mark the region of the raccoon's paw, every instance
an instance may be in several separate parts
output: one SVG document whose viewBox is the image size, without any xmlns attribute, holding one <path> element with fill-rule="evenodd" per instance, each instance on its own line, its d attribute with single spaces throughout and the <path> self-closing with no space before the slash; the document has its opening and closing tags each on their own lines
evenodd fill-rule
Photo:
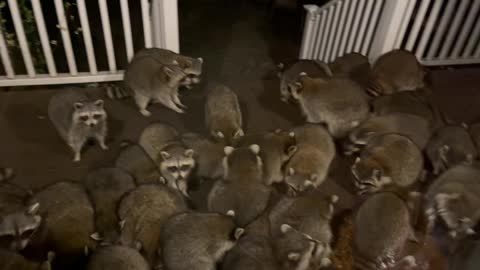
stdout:
<svg viewBox="0 0 480 270">
<path fill-rule="evenodd" d="M 321 267 L 327 267 L 331 265 L 332 263 L 331 259 L 329 258 L 322 258 L 320 264 Z"/>
<path fill-rule="evenodd" d="M 80 153 L 76 153 L 74 157 L 73 162 L 80 162 L 81 160 Z"/>
<path fill-rule="evenodd" d="M 142 110 L 140 110 L 140 112 L 143 116 L 147 117 L 151 116 L 151 112 L 147 111 L 149 110 L 144 109 Z"/>
</svg>

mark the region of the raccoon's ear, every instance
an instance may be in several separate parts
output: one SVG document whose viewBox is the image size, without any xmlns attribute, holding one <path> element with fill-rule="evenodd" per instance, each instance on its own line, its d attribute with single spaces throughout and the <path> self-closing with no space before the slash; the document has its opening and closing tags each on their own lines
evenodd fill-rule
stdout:
<svg viewBox="0 0 480 270">
<path fill-rule="evenodd" d="M 222 139 L 225 137 L 223 133 L 224 132 L 218 131 L 216 133 L 215 131 L 215 136 L 219 138 L 223 138 Z"/>
<path fill-rule="evenodd" d="M 256 155 L 258 155 L 260 151 L 260 149 L 259 145 L 255 144 L 253 144 L 249 146 L 249 149 Z"/>
<path fill-rule="evenodd" d="M 234 150 L 234 148 L 230 146 L 225 146 L 224 148 L 224 152 L 226 156 L 229 156 Z"/>
<path fill-rule="evenodd" d="M 288 254 L 288 259 L 291 261 L 296 261 L 300 260 L 301 255 L 300 254 L 295 252 L 292 252 Z"/>
<path fill-rule="evenodd" d="M 165 151 L 161 151 L 160 153 L 161 157 L 165 160 L 169 159 L 171 157 L 169 153 Z"/>
<path fill-rule="evenodd" d="M 173 60 L 172 63 L 174 65 L 179 65 L 179 62 L 177 60 Z"/>
<path fill-rule="evenodd" d="M 194 150 L 192 149 L 187 149 L 184 153 L 185 156 L 191 158 L 194 154 Z"/>
<path fill-rule="evenodd" d="M 232 210 L 228 210 L 226 214 L 226 215 L 231 217 L 235 217 L 235 211 L 231 209 Z"/>
<path fill-rule="evenodd" d="M 104 101 L 101 99 L 100 99 L 96 101 L 95 100 L 94 105 L 98 107 L 103 108 L 104 104 Z"/>
<path fill-rule="evenodd" d="M 290 133 L 289 131 L 289 135 L 291 138 L 295 138 L 295 134 L 292 130 Z"/>
<path fill-rule="evenodd" d="M 295 174 L 295 171 L 293 167 L 290 167 L 287 172 L 288 175 L 291 176 Z"/>
<path fill-rule="evenodd" d="M 277 68 L 281 71 L 284 71 L 282 70 L 286 67 L 285 66 L 284 64 L 280 62 L 281 63 L 277 64 Z"/>
<path fill-rule="evenodd" d="M 307 187 L 313 187 L 314 186 L 313 182 L 309 180 L 305 180 L 304 182 L 304 186 Z"/>
<path fill-rule="evenodd" d="M 28 207 L 26 212 L 28 213 L 26 214 L 33 215 L 37 215 L 39 211 L 39 206 L 41 205 L 37 202 L 38 203 L 33 204 Z"/>
<path fill-rule="evenodd" d="M 244 234 L 245 230 L 242 228 L 236 228 L 234 233 L 234 237 L 236 240 L 240 239 L 240 237 Z"/>
<path fill-rule="evenodd" d="M 234 138 L 236 139 L 241 137 L 244 136 L 244 131 L 242 129 L 238 129 L 235 133 L 233 137 Z"/>
<path fill-rule="evenodd" d="M 305 72 L 303 72 L 299 73 L 299 75 L 300 77 L 307 76 L 309 75 Z"/>
<path fill-rule="evenodd" d="M 119 226 L 120 230 L 123 230 L 124 226 L 125 226 L 126 220 L 122 220 L 119 222 Z"/>
<path fill-rule="evenodd" d="M 293 230 L 293 226 L 292 228 L 289 224 L 281 224 L 280 229 L 280 230 L 283 234 L 287 233 L 292 230 Z"/>
<path fill-rule="evenodd" d="M 339 199 L 339 198 L 338 196 L 334 194 L 335 195 L 331 195 L 330 198 L 330 202 L 333 204 L 337 203 Z"/>
<path fill-rule="evenodd" d="M 444 146 L 440 147 L 438 151 L 439 151 L 439 155 L 443 158 L 446 158 L 446 156 L 450 149 L 449 145 L 442 145 Z"/>
<path fill-rule="evenodd" d="M 136 240 L 134 244 L 135 245 L 135 249 L 138 251 L 140 251 L 142 248 L 142 243 L 140 241 Z"/>
<path fill-rule="evenodd" d="M 91 233 L 90 238 L 96 241 L 101 241 L 105 239 L 99 234 L 101 233 L 96 232 L 92 234 Z"/>
<path fill-rule="evenodd" d="M 168 66 L 164 66 L 163 69 L 163 70 L 165 73 L 169 78 L 172 77 L 173 77 L 174 73 L 174 71 L 170 68 Z"/>
<path fill-rule="evenodd" d="M 318 179 L 318 175 L 316 174 L 311 174 L 310 179 L 310 180 L 314 182 L 315 181 Z"/>
<path fill-rule="evenodd" d="M 73 104 L 74 109 L 77 110 L 78 110 L 84 107 L 84 104 L 80 102 L 77 102 Z"/>
<path fill-rule="evenodd" d="M 197 60 L 199 60 L 199 62 L 203 64 L 204 61 L 202 57 L 198 57 Z"/>
<path fill-rule="evenodd" d="M 292 146 L 289 146 L 287 150 L 287 154 L 288 156 L 292 156 L 298 149 L 299 148 L 295 145 L 290 145 Z"/>
</svg>

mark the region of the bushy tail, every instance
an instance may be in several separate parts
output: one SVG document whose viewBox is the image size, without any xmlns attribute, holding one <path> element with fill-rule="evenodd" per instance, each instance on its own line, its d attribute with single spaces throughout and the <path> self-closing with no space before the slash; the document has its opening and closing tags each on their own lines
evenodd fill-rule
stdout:
<svg viewBox="0 0 480 270">
<path fill-rule="evenodd" d="M 0 168 L 0 182 L 6 181 L 14 177 L 15 173 L 13 169 L 11 168 Z"/>
<path fill-rule="evenodd" d="M 105 86 L 106 94 L 108 97 L 109 98 L 113 100 L 118 99 L 123 99 L 128 97 L 131 95 L 129 90 L 124 86 L 119 84 L 109 84 Z"/>
</svg>

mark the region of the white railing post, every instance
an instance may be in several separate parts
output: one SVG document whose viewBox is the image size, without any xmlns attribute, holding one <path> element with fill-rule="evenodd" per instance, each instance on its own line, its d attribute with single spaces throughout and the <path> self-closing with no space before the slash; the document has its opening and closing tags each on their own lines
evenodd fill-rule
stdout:
<svg viewBox="0 0 480 270">
<path fill-rule="evenodd" d="M 313 5 L 305 5 L 304 8 L 306 9 L 307 13 L 305 21 L 302 43 L 299 56 L 299 59 L 306 59 L 312 56 L 310 52 L 314 49 L 309 47 L 314 43 L 314 39 L 315 33 L 313 33 L 314 26 L 319 23 L 318 22 L 319 17 L 317 13 L 318 7 L 319 6 Z"/>
<path fill-rule="evenodd" d="M 178 4 L 177 0 L 152 0 L 152 24 L 154 47 L 158 47 L 165 48 L 178 53 L 180 48 L 179 47 L 179 37 L 178 14 Z"/>
<path fill-rule="evenodd" d="M 401 34 L 399 30 L 400 30 L 409 1 L 407 0 L 386 0 L 378 24 L 378 29 L 376 30 L 369 54 L 369 58 L 372 62 L 380 55 L 389 51 L 393 49 L 396 42 L 397 37 Z"/>
</svg>

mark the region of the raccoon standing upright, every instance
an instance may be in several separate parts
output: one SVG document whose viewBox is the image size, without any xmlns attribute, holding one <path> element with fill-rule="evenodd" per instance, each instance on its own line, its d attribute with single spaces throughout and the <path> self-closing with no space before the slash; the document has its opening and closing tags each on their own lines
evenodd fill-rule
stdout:
<svg viewBox="0 0 480 270">
<path fill-rule="evenodd" d="M 213 138 L 214 138 L 224 141 L 229 144 L 231 144 L 233 140 L 244 135 L 244 132 L 242 128 L 242 115 L 237 95 L 232 90 L 226 86 L 221 84 L 212 84 L 208 86 L 209 90 L 207 96 L 207 100 L 205 106 L 205 120 L 206 126 Z"/>
<path fill-rule="evenodd" d="M 97 140 L 101 148 L 105 150 L 109 148 L 105 144 L 108 129 L 107 122 L 107 113 L 104 108 L 104 101 L 100 99 L 93 99 L 87 93 L 83 92 L 79 89 L 65 89 L 60 91 L 51 98 L 48 107 L 48 114 L 51 121 L 59 134 L 73 150 L 74 154 L 74 161 L 77 162 L 81 160 L 81 151 L 83 146 L 88 139 L 93 138 Z"/>
</svg>

